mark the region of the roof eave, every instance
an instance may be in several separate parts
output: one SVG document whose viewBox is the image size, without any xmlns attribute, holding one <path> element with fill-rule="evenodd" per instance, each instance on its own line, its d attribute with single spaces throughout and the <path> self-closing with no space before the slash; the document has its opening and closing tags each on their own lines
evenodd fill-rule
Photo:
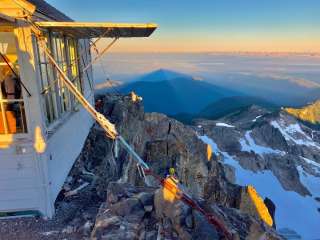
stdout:
<svg viewBox="0 0 320 240">
<path fill-rule="evenodd" d="M 118 37 L 122 38 L 135 37 L 149 37 L 156 29 L 159 25 L 152 23 L 124 23 L 102 22 L 36 22 L 36 25 L 41 28 L 50 30 L 63 32 L 68 35 L 71 35 L 78 38 L 91 38 L 102 37 L 109 38 Z"/>
<path fill-rule="evenodd" d="M 6 20 L 12 21 L 11 17 L 12 18 L 15 19 L 19 19 L 23 18 L 27 16 L 33 15 L 36 9 L 36 6 L 32 4 L 25 0 L 13 0 L 15 1 L 9 0 L 2 0 L 0 7 L 0 13 L 2 18 L 6 18 Z"/>
</svg>

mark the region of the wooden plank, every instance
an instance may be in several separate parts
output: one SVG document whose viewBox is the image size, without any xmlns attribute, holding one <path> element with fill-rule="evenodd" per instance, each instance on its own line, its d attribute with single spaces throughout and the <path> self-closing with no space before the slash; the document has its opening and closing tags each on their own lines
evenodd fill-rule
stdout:
<svg viewBox="0 0 320 240">
<path fill-rule="evenodd" d="M 16 18 L 20 18 L 25 16 L 29 14 L 31 14 L 31 15 L 35 12 L 36 8 L 35 6 L 27 1 L 23 0 L 13 0 L 15 1 L 9 0 L 0 0 L 0 14 L 1 14 L 9 18 L 10 19 L 11 18 L 15 19 Z"/>
<path fill-rule="evenodd" d="M 94 28 L 144 28 L 157 28 L 157 24 L 151 23 L 123 23 L 103 22 L 53 22 L 48 21 L 44 22 L 36 22 L 36 26 L 37 25 L 41 27 L 78 27 L 87 28 L 85 27 Z"/>
<path fill-rule="evenodd" d="M 23 169 L 18 170 L 16 169 L 0 169 L 0 181 L 4 180 L 17 179 L 28 179 L 33 178 L 36 176 L 37 176 L 35 169 L 31 168 L 25 168 Z"/>
<path fill-rule="evenodd" d="M 20 157 L 16 156 L 6 157 L 5 159 L 1 154 L 1 160 L 0 162 L 1 166 L 1 170 L 18 169 L 30 168 L 34 168 L 35 166 L 34 157 L 33 155 L 21 156 Z"/>
<path fill-rule="evenodd" d="M 19 145 L 18 140 L 14 139 L 11 140 L 7 142 L 3 141 L 0 140 L 0 157 L 1 155 L 0 161 L 5 158 L 11 157 L 11 158 L 16 155 L 16 157 L 20 158 L 22 157 L 23 158 L 27 156 L 33 155 L 35 151 L 33 145 L 29 143 L 25 144 L 20 144 Z"/>
<path fill-rule="evenodd" d="M 64 32 L 68 34 L 76 36 L 80 38 L 93 38 L 102 36 L 108 29 L 112 30 L 110 32 L 104 35 L 104 37 L 148 37 L 154 32 L 157 27 L 157 25 L 153 23 L 148 23 L 144 24 L 142 23 L 123 23 L 101 22 L 35 22 L 39 27 L 46 28 L 56 31 Z"/>
<path fill-rule="evenodd" d="M 15 178 L 8 180 L 4 180 L 0 181 L 0 191 L 11 190 L 17 191 L 27 189 L 34 189 L 37 183 L 36 183 L 34 178 L 30 179 L 16 179 Z"/>
<path fill-rule="evenodd" d="M 16 200 L 33 199 L 37 199 L 38 197 L 38 189 L 34 188 L 32 189 L 21 189 L 17 191 L 18 190 L 1 190 L 0 193 L 0 202 L 3 201 L 12 201 Z"/>
<path fill-rule="evenodd" d="M 39 204 L 37 199 L 24 199 L 20 200 L 2 201 L 0 201 L 0 212 L 14 212 L 30 210 L 38 210 L 38 204 Z"/>
<path fill-rule="evenodd" d="M 15 19 L 14 18 L 9 16 L 5 14 L 0 12 L 0 19 L 7 20 L 5 21 L 14 23 L 15 21 Z"/>
</svg>

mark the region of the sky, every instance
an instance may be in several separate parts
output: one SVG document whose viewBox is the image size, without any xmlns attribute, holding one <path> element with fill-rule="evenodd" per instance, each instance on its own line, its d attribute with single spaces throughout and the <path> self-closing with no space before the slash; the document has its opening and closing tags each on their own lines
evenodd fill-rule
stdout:
<svg viewBox="0 0 320 240">
<path fill-rule="evenodd" d="M 320 6 L 320 0 L 201 0 L 195 1 L 189 0 L 91 0 L 46 0 L 51 4 L 77 21 L 97 21 L 157 23 L 159 26 L 155 33 L 149 38 L 141 39 L 121 39 L 113 49 L 113 51 L 126 52 L 204 52 L 227 51 L 274 52 L 320 52 L 320 16 L 319 12 Z"/>
</svg>

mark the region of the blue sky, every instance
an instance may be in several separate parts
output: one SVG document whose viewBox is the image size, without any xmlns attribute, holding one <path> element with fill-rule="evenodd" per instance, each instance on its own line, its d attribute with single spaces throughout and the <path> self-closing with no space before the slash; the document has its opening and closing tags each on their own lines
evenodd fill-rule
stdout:
<svg viewBox="0 0 320 240">
<path fill-rule="evenodd" d="M 320 51 L 320 16 L 319 12 L 320 6 L 320 0 L 270 0 L 266 1 L 252 0 L 204 0 L 198 1 L 184 0 L 120 0 L 116 1 L 78 0 L 51 0 L 47 1 L 77 21 L 104 21 L 127 22 L 154 22 L 159 24 L 159 28 L 151 39 L 145 40 L 124 41 L 118 46 L 118 50 L 130 51 L 130 49 L 150 51 L 255 51 Z"/>
</svg>

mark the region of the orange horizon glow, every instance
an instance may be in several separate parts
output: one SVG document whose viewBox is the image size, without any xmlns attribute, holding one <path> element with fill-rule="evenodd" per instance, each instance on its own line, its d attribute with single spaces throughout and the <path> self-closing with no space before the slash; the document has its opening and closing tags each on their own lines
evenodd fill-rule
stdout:
<svg viewBox="0 0 320 240">
<path fill-rule="evenodd" d="M 192 52 L 196 53 L 207 52 L 237 52 L 286 53 L 320 53 L 320 38 L 314 39 L 271 38 L 259 39 L 239 37 L 234 37 L 229 39 L 225 38 L 215 38 L 205 39 L 201 38 L 197 39 L 189 39 L 183 38 L 179 39 L 173 38 L 167 38 L 149 37 L 151 38 L 129 39 L 120 39 L 111 49 L 112 52 L 137 52 L 146 53 L 150 52 L 161 53 L 177 53 Z M 98 46 L 103 47 L 107 43 L 103 40 Z"/>
</svg>

